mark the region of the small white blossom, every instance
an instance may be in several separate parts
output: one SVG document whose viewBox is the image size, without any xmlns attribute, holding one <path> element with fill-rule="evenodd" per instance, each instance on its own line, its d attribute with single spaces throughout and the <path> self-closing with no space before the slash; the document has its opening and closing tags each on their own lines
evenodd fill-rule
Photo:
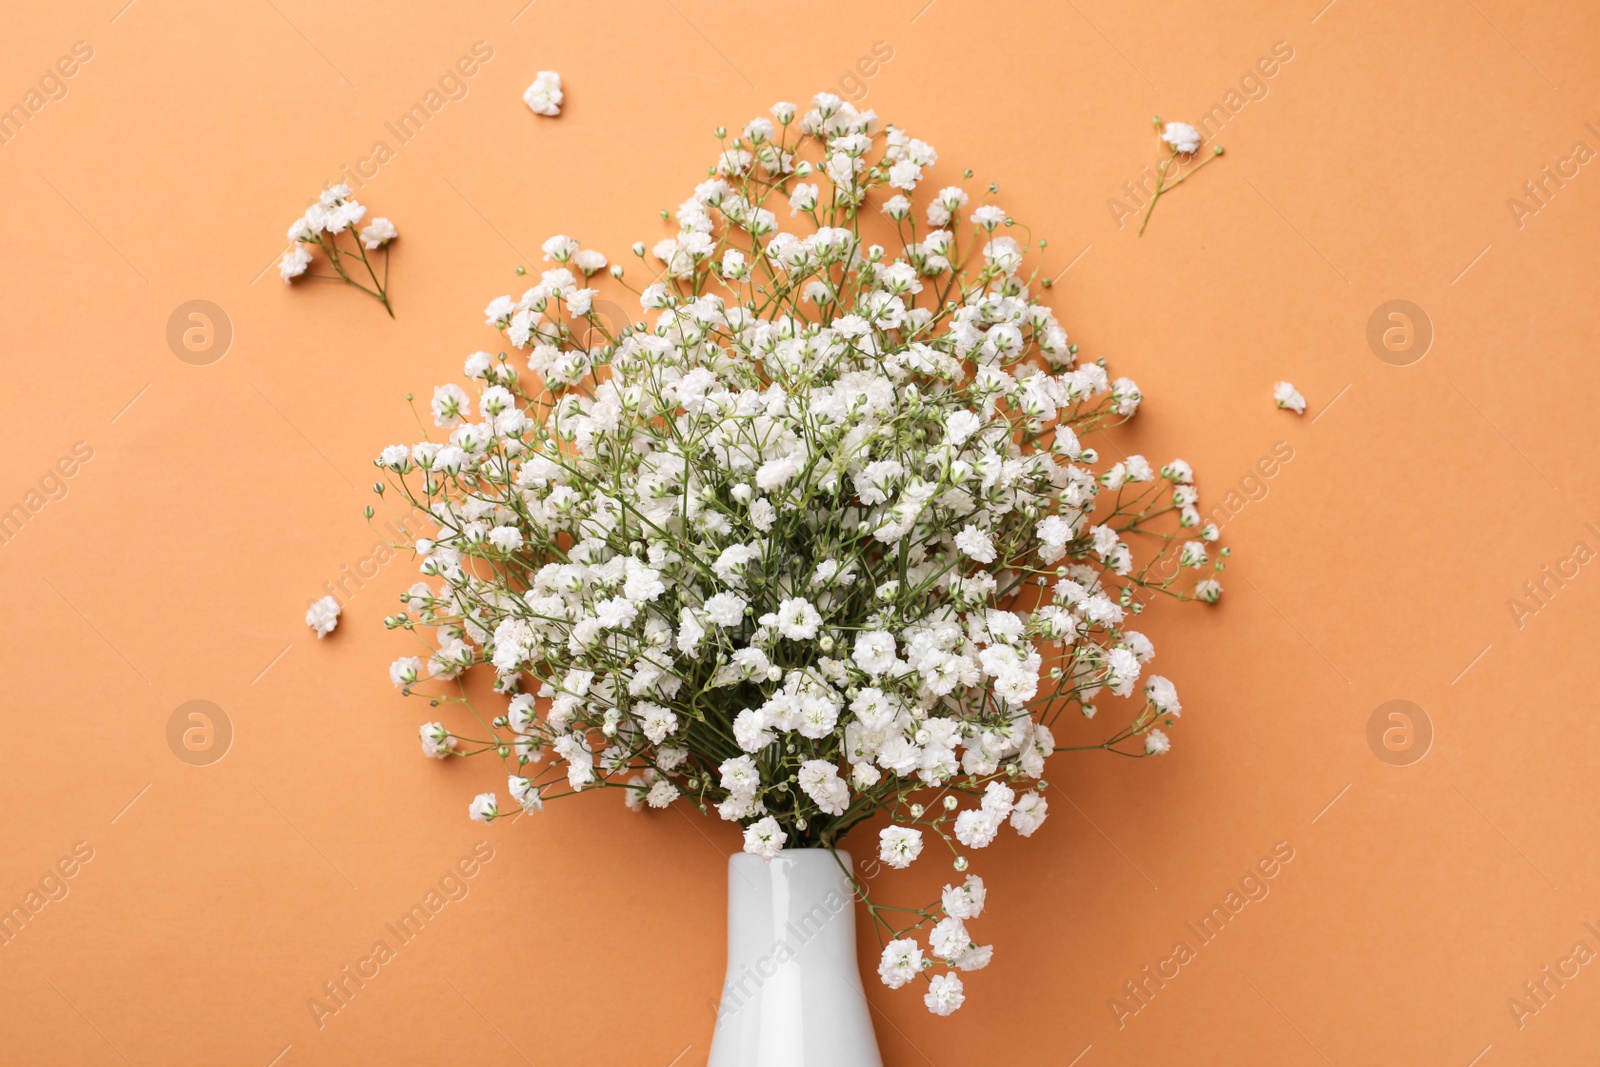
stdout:
<svg viewBox="0 0 1600 1067">
<path fill-rule="evenodd" d="M 431 758 L 442 759 L 454 753 L 454 737 L 438 722 L 426 723 L 418 730 L 424 754 Z"/>
<path fill-rule="evenodd" d="M 1274 387 L 1273 394 L 1277 408 L 1290 410 L 1297 414 L 1303 414 L 1306 407 L 1306 401 L 1291 383 L 1284 381 L 1279 381 Z"/>
<path fill-rule="evenodd" d="M 486 823 L 490 822 L 499 815 L 496 795 L 492 793 L 483 793 L 477 795 L 469 806 L 469 814 L 471 819 Z"/>
<path fill-rule="evenodd" d="M 537 786 L 528 778 L 514 775 L 508 777 L 508 788 L 513 798 L 526 813 L 534 813 L 543 810 L 544 803 Z"/>
<path fill-rule="evenodd" d="M 418 657 L 402 657 L 394 661 L 389 668 L 389 676 L 391 681 L 395 686 L 400 687 L 415 683 L 419 679 L 422 663 Z"/>
<path fill-rule="evenodd" d="M 985 904 L 986 892 L 982 879 L 976 875 L 969 875 L 963 885 L 956 887 L 946 885 L 942 891 L 941 902 L 947 914 L 961 920 L 967 920 L 979 917 Z"/>
<path fill-rule="evenodd" d="M 919 974 L 923 965 L 923 954 L 915 939 L 903 938 L 889 941 L 883 948 L 878 969 L 878 973 L 883 983 L 891 989 L 898 989 L 905 985 Z"/>
<path fill-rule="evenodd" d="M 808 640 L 816 636 L 821 622 L 821 616 L 814 606 L 804 598 L 785 599 L 780 603 L 777 614 L 779 631 L 784 637 L 794 640 Z"/>
<path fill-rule="evenodd" d="M 992 563 L 996 557 L 996 550 L 990 535 L 973 524 L 967 524 L 955 538 L 956 547 L 965 555 L 979 563 Z"/>
<path fill-rule="evenodd" d="M 536 114 L 553 117 L 560 114 L 560 106 L 564 98 L 559 73 L 552 71 L 539 71 L 535 80 L 523 94 L 523 100 Z"/>
<path fill-rule="evenodd" d="M 782 849 L 789 836 L 780 828 L 776 819 L 770 816 L 766 816 L 747 827 L 744 833 L 744 851 L 757 855 L 768 861 L 776 857 Z"/>
<path fill-rule="evenodd" d="M 905 868 L 919 856 L 923 847 L 922 831 L 912 827 L 890 826 L 880 831 L 880 860 L 893 868 Z"/>
<path fill-rule="evenodd" d="M 984 848 L 993 841 L 1004 818 L 982 810 L 967 810 L 959 813 L 955 822 L 955 835 L 962 844 L 970 848 Z"/>
<path fill-rule="evenodd" d="M 305 273 L 312 260 L 312 256 L 310 252 L 304 245 L 296 244 L 284 254 L 279 265 L 280 275 L 286 283 Z"/>
<path fill-rule="evenodd" d="M 1169 679 L 1159 675 L 1152 675 L 1146 682 L 1146 697 L 1159 712 L 1179 718 L 1182 709 L 1175 686 Z"/>
<path fill-rule="evenodd" d="M 306 616 L 306 623 L 316 634 L 319 639 L 332 632 L 337 626 L 341 610 L 339 602 L 333 596 L 326 596 L 311 604 Z"/>
<path fill-rule="evenodd" d="M 1180 122 L 1167 122 L 1160 138 L 1169 144 L 1176 153 L 1184 155 L 1192 154 L 1198 149 L 1202 139 L 1198 130 L 1191 125 Z"/>
<path fill-rule="evenodd" d="M 949 973 L 936 976 L 930 980 L 929 990 L 924 996 L 924 1002 L 931 1013 L 941 1016 L 948 1016 L 961 1007 L 965 999 L 961 980 L 954 974 Z"/>
<path fill-rule="evenodd" d="M 1030 791 L 1022 796 L 1012 809 L 1010 816 L 1010 824 L 1020 836 L 1029 837 L 1045 820 L 1048 809 L 1047 799 L 1039 793 Z"/>
<path fill-rule="evenodd" d="M 361 230 L 360 234 L 363 245 L 369 250 L 374 250 L 387 244 L 398 236 L 396 227 L 390 220 L 384 217 L 377 217 Z"/>
</svg>

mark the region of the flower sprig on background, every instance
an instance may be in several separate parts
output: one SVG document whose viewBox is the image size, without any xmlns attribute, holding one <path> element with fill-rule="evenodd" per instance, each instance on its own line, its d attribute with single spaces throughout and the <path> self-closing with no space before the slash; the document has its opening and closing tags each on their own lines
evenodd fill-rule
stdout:
<svg viewBox="0 0 1600 1067">
<path fill-rule="evenodd" d="M 595 788 L 620 788 L 629 808 L 664 808 L 682 800 L 743 827 L 745 850 L 770 859 L 786 847 L 838 847 L 852 829 L 879 818 L 878 859 L 903 869 L 932 845 L 959 872 L 1007 826 L 1028 838 L 1047 818 L 1044 766 L 1070 722 L 1096 718 L 1102 699 L 1132 698 L 1124 718 L 1087 749 L 1137 757 L 1165 754 L 1182 707 L 1170 681 L 1144 672 L 1156 649 L 1131 623 L 1156 597 L 1216 602 L 1225 550 L 1201 517 L 1190 465 L 1177 458 L 1158 468 L 1138 454 L 1107 463 L 1084 439 L 1128 421 L 1144 399 L 1136 383 L 1085 361 L 1036 291 L 1045 287 L 1006 209 L 955 184 L 912 201 L 938 157 L 933 147 L 826 93 L 806 113 L 784 102 L 727 138 L 706 177 L 676 212 L 677 234 L 633 249 L 650 275 L 633 322 L 595 288 L 609 258 L 561 234 L 542 245 L 549 268 L 520 298 L 496 297 L 485 314 L 528 371 L 506 353 L 475 352 L 463 367 L 478 395 L 450 382 L 433 390 L 430 414 L 446 438 L 388 446 L 375 461 L 394 490 L 433 517 L 438 530 L 415 543 L 424 575 L 385 624 L 423 642 L 389 669 L 394 685 L 453 711 L 419 729 L 424 754 L 437 759 L 494 752 L 504 763 L 510 805 L 485 791 L 468 808 L 485 822 Z M 960 972 L 987 966 L 993 951 L 968 936 L 987 891 L 975 874 L 920 909 L 879 904 L 850 870 L 884 948 L 879 975 L 894 988 L 922 978 L 930 1011 L 947 1015 L 964 1001 Z M 462 675 L 486 665 L 504 709 L 480 710 Z"/>
<path fill-rule="evenodd" d="M 1203 139 L 1198 130 L 1191 125 L 1180 122 L 1163 123 L 1158 115 L 1152 119 L 1158 132 L 1158 143 L 1166 153 L 1157 167 L 1156 186 L 1145 208 L 1138 235 L 1142 236 L 1157 202 L 1161 197 L 1174 189 L 1211 160 L 1224 154 L 1223 146 L 1218 145 L 1202 155 L 1197 155 Z"/>
<path fill-rule="evenodd" d="M 365 217 L 367 209 L 351 197 L 348 186 L 337 184 L 326 188 L 317 201 L 288 229 L 287 237 L 293 244 L 280 260 L 280 275 L 287 284 L 299 277 L 341 280 L 378 299 L 393 319 L 394 312 L 387 293 L 388 246 L 397 236 L 397 229 L 388 218 L 376 217 L 357 233 L 355 227 Z M 313 260 L 312 248 L 320 248 L 334 274 L 307 274 Z M 383 252 L 381 277 L 367 253 Z M 351 234 L 347 245 L 340 245 L 339 236 L 346 233 Z M 358 279 L 363 269 L 371 286 Z"/>
</svg>

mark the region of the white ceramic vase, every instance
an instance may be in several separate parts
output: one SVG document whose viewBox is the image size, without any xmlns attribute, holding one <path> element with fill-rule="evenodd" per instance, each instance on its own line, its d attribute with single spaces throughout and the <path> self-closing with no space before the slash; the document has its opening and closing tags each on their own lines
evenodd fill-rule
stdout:
<svg viewBox="0 0 1600 1067">
<path fill-rule="evenodd" d="M 786 849 L 770 862 L 745 852 L 729 859 L 728 963 L 708 1067 L 878 1067 L 882 1065 L 861 980 L 855 940 L 855 898 L 844 869 L 853 863 L 848 853 L 817 849 Z"/>
</svg>

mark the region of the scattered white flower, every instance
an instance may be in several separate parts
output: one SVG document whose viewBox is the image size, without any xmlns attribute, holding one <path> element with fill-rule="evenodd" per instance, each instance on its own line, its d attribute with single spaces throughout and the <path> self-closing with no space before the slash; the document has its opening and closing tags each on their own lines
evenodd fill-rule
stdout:
<svg viewBox="0 0 1600 1067">
<path fill-rule="evenodd" d="M 306 617 L 306 624 L 313 629 L 319 639 L 332 632 L 337 626 L 341 610 L 339 602 L 333 596 L 326 596 L 310 605 Z"/>
<path fill-rule="evenodd" d="M 559 73 L 552 71 L 539 71 L 535 80 L 523 94 L 523 100 L 536 114 L 553 117 L 560 115 L 560 106 L 564 98 Z"/>
<path fill-rule="evenodd" d="M 1279 381 L 1274 387 L 1273 394 L 1277 408 L 1290 410 L 1297 414 L 1303 414 L 1306 407 L 1306 401 L 1291 383 L 1284 381 Z"/>
</svg>

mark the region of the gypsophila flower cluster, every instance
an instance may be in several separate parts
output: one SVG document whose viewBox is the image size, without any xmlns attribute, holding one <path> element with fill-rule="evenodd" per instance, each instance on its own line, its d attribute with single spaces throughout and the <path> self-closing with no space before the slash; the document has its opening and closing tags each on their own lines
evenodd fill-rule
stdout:
<svg viewBox="0 0 1600 1067">
<path fill-rule="evenodd" d="M 387 294 L 388 245 L 398 236 L 395 225 L 388 218 L 376 217 L 358 231 L 356 227 L 366 215 L 367 209 L 353 198 L 347 185 L 336 184 L 327 187 L 301 217 L 291 224 L 286 237 L 293 243 L 279 263 L 280 276 L 288 284 L 301 277 L 341 280 L 380 300 L 392 318 L 394 313 Z M 315 249 L 321 249 L 333 274 L 307 273 L 313 262 Z M 380 251 L 384 254 L 381 277 L 368 255 Z M 360 271 L 365 271 L 371 286 L 358 280 Z M 349 233 L 347 244 L 340 244 L 339 237 Z"/>
<path fill-rule="evenodd" d="M 442 438 L 386 447 L 376 461 L 391 487 L 434 518 L 438 532 L 416 543 L 423 576 L 386 624 L 418 635 L 423 648 L 389 668 L 394 685 L 464 711 L 421 726 L 422 751 L 433 759 L 495 751 L 506 765 L 508 798 L 481 793 L 468 814 L 486 822 L 594 788 L 617 787 L 635 810 L 686 803 L 743 827 L 744 850 L 770 859 L 787 847 L 836 847 L 851 829 L 882 815 L 878 860 L 899 869 L 932 852 L 965 877 L 925 908 L 886 908 L 861 891 L 885 947 L 878 973 L 891 988 L 921 980 L 930 1011 L 949 1015 L 965 999 L 960 974 L 987 965 L 992 954 L 965 925 L 981 916 L 987 891 L 968 859 L 1009 830 L 1031 837 L 1048 814 L 1043 775 L 1064 716 L 1094 717 L 1102 699 L 1129 698 L 1124 720 L 1090 748 L 1137 756 L 1165 753 L 1182 704 L 1171 681 L 1145 672 L 1156 650 L 1131 624 L 1155 596 L 1215 601 L 1223 556 L 1215 526 L 1202 525 L 1190 466 L 1132 455 L 1106 463 L 1084 438 L 1131 418 L 1143 399 L 1135 382 L 1083 361 L 1040 294 L 1028 247 L 1003 207 L 957 183 L 925 193 L 935 148 L 827 93 L 805 110 L 780 103 L 729 138 L 676 216 L 676 233 L 635 249 L 647 277 L 634 323 L 601 295 L 608 258 L 563 235 L 542 245 L 548 268 L 524 294 L 493 299 L 485 313 L 507 349 L 466 359 L 469 386 L 441 384 L 428 405 Z M 502 707 L 484 714 L 460 679 L 479 665 L 491 670 Z"/>
</svg>

